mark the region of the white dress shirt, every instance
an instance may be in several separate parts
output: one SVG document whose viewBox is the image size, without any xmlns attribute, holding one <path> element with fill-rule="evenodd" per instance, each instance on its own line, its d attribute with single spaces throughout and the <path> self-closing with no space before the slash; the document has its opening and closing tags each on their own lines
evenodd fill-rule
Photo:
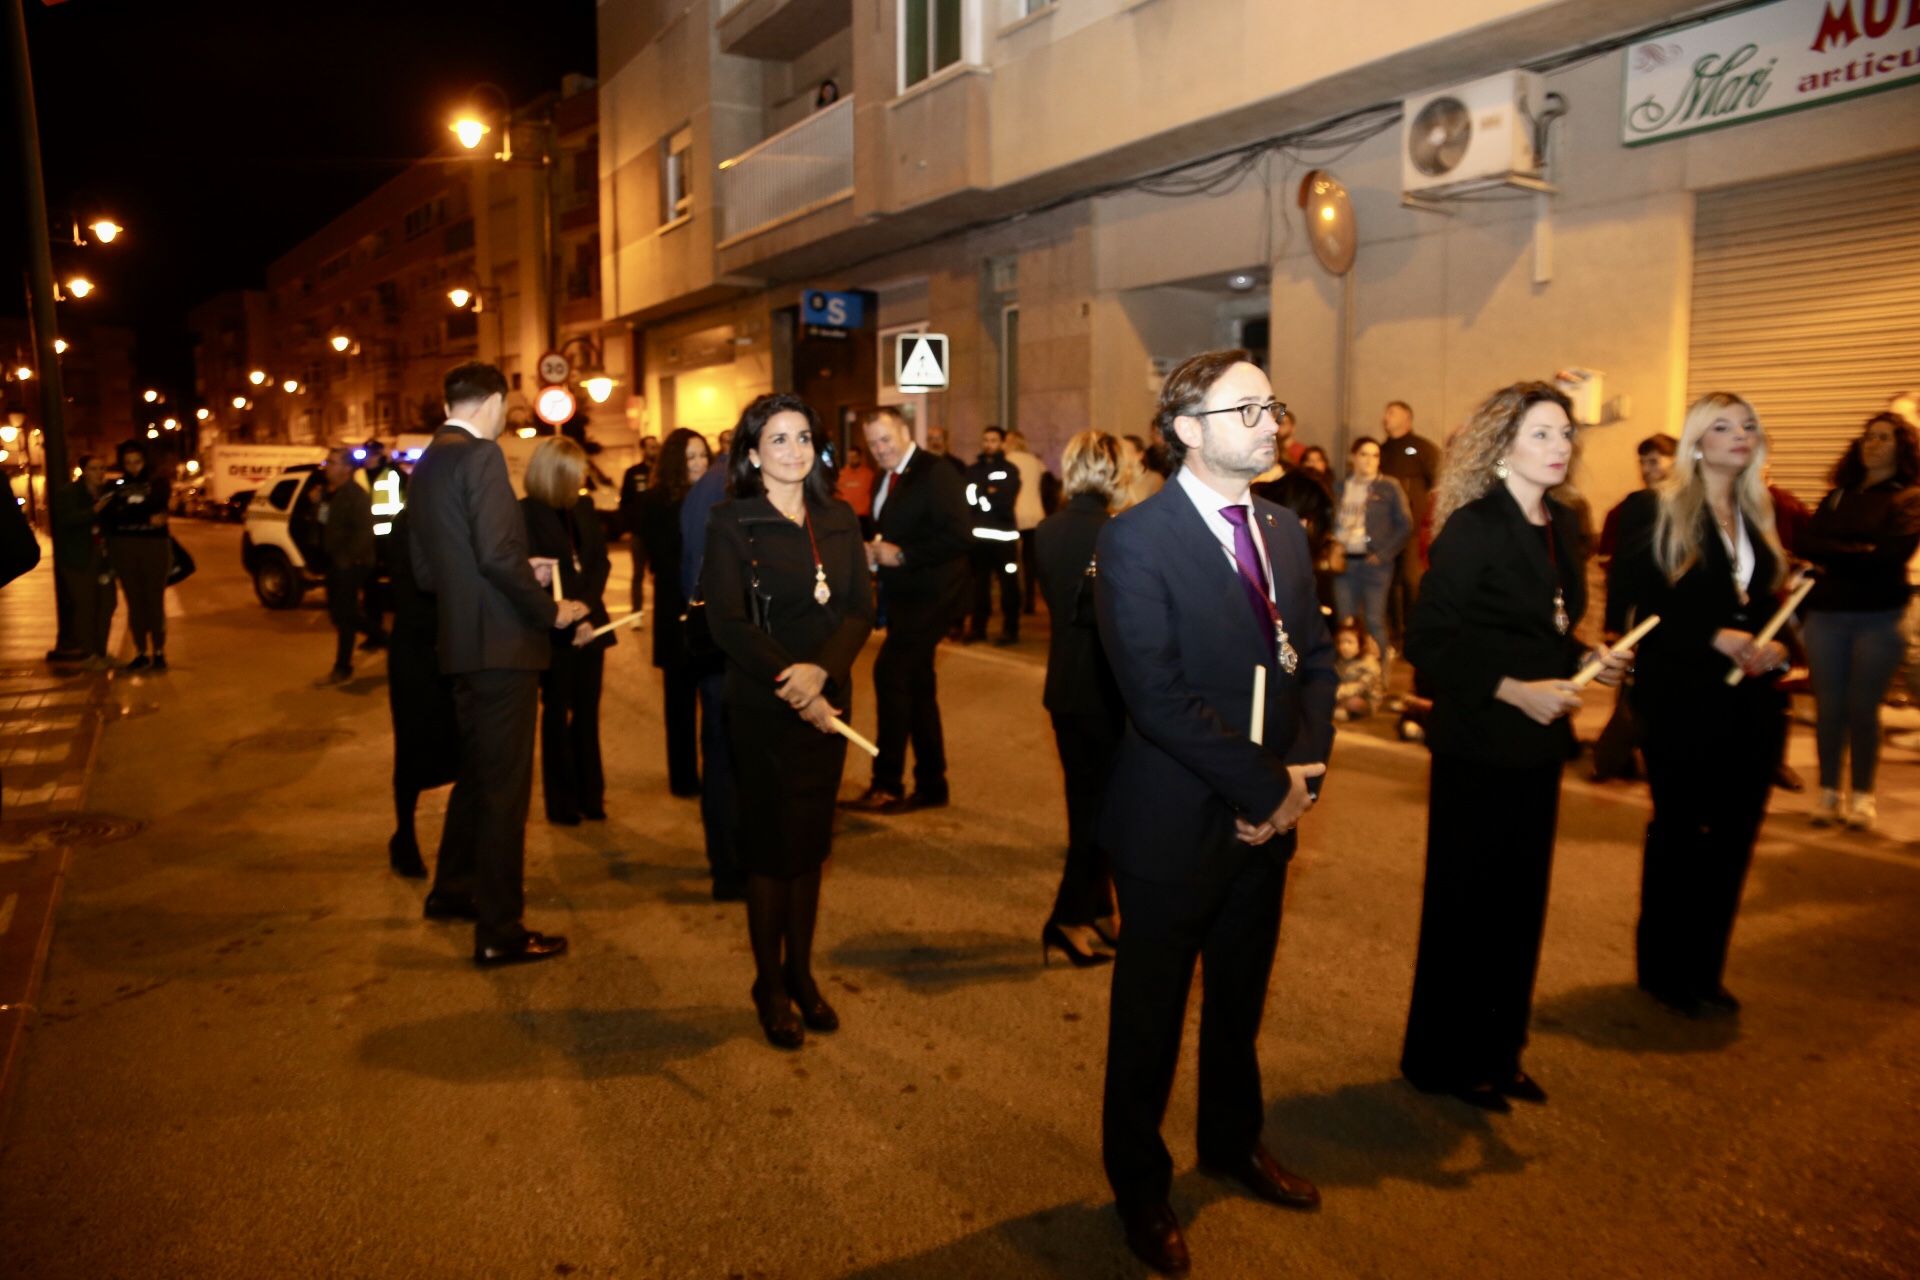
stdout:
<svg viewBox="0 0 1920 1280">
<path fill-rule="evenodd" d="M 1270 601 L 1276 600 L 1274 576 L 1266 546 L 1257 526 L 1258 513 L 1252 509 L 1250 489 L 1243 484 L 1236 499 L 1227 500 L 1183 465 L 1176 474 L 1177 482 L 1195 507 L 1220 545 L 1235 573 L 1239 573 L 1239 563 L 1234 550 L 1234 526 L 1220 514 L 1222 508 L 1237 505 L 1248 508 L 1248 525 L 1267 580 L 1267 590 Z"/>
<path fill-rule="evenodd" d="M 449 417 L 444 425 L 460 428 L 477 439 L 483 438 L 478 428 L 465 420 Z"/>
<path fill-rule="evenodd" d="M 872 518 L 878 520 L 885 502 L 891 495 L 892 482 L 905 470 L 911 458 L 917 450 L 917 446 L 910 442 L 898 465 L 890 471 L 884 474 L 876 489 L 875 497 L 872 508 Z"/>
</svg>

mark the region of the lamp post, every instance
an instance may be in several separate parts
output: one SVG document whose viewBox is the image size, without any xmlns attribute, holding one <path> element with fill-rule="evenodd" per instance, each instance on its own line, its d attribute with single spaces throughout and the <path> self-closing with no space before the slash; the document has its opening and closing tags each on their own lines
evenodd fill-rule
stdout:
<svg viewBox="0 0 1920 1280">
<path fill-rule="evenodd" d="M 557 346 L 557 276 L 555 235 L 557 219 L 555 212 L 554 155 L 557 148 L 556 127 L 551 106 L 542 117 L 528 121 L 541 129 L 539 153 L 536 159 L 517 159 L 513 153 L 512 130 L 515 122 L 510 100 L 503 89 L 489 81 L 475 86 L 474 96 L 486 90 L 500 101 L 494 117 L 500 124 L 501 149 L 490 158 L 504 165 L 537 166 L 541 171 L 540 205 L 542 262 L 538 277 L 542 292 L 545 347 L 550 350 Z M 486 112 L 469 108 L 458 113 L 448 126 L 464 149 L 473 153 L 493 130 Z"/>
</svg>

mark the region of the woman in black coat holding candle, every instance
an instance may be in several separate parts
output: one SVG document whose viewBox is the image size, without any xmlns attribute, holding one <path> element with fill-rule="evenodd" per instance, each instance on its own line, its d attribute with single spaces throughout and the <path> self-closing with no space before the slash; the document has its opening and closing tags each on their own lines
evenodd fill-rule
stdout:
<svg viewBox="0 0 1920 1280">
<path fill-rule="evenodd" d="M 681 427 L 667 435 L 649 485 L 634 508 L 637 525 L 634 531 L 636 574 L 649 567 L 653 575 L 652 660 L 663 676 L 663 704 L 670 794 L 681 797 L 699 796 L 697 707 L 700 665 L 688 655 L 679 620 L 686 610 L 688 585 L 681 581 L 682 539 L 680 515 L 687 492 L 705 473 L 710 463 L 710 447 L 700 433 Z"/>
<path fill-rule="evenodd" d="M 548 822 L 558 825 L 578 825 L 582 819 L 604 820 L 604 776 L 599 730 L 599 709 L 604 679 L 604 651 L 616 642 L 612 634 L 594 638 L 591 631 L 611 621 L 603 599 L 611 568 L 604 530 L 590 498 L 582 494 L 587 458 L 582 446 L 562 435 L 545 439 L 529 461 L 524 482 L 527 496 L 521 502 L 530 554 L 556 561 L 561 594 L 588 606 L 588 617 L 570 630 L 555 630 L 551 636 L 552 659 L 540 678 L 542 786 Z"/>
<path fill-rule="evenodd" d="M 711 512 L 700 588 L 712 637 L 727 659 L 724 695 L 735 776 L 738 857 L 747 877 L 748 924 L 757 975 L 751 992 L 764 1033 L 775 1047 L 799 1048 L 807 1029 L 832 1032 L 840 1023 L 812 976 L 811 959 L 823 864 L 830 854 L 833 818 L 848 744 L 831 726 L 851 710 L 852 667 L 871 629 L 873 609 L 869 574 L 857 516 L 833 495 L 833 483 L 818 448 L 819 422 L 812 408 L 792 394 L 771 394 L 750 403 L 738 423 L 729 459 L 731 497 Z"/>
<path fill-rule="evenodd" d="M 1639 987 L 1669 1007 L 1693 1017 L 1732 1015 L 1740 1006 L 1721 981 L 1739 900 L 1782 751 L 1787 699 L 1777 686 L 1789 652 L 1779 640 L 1758 644 L 1756 635 L 1776 611 L 1786 558 L 1776 535 L 1773 504 L 1764 480 L 1766 441 L 1752 409 L 1736 395 L 1715 392 L 1694 404 L 1685 418 L 1673 473 L 1658 489 L 1630 496 L 1622 512 L 1608 585 L 1611 612 L 1634 621 L 1658 614 L 1661 623 L 1637 646 L 1632 706 L 1644 729 L 1643 747 L 1654 808 L 1644 846 L 1641 914 L 1635 936 Z M 1729 687 L 1726 677 L 1738 668 L 1743 680 Z"/>
<path fill-rule="evenodd" d="M 1521 1067 L 1546 910 L 1562 769 L 1577 747 L 1567 716 L 1581 704 L 1571 678 L 1587 654 L 1573 633 L 1587 603 L 1580 533 L 1572 513 L 1546 496 L 1567 475 L 1574 451 L 1568 399 L 1546 383 L 1524 382 L 1493 394 L 1449 446 L 1435 495 L 1430 563 L 1409 626 L 1408 657 L 1434 693 L 1426 734 L 1432 750 L 1426 875 L 1416 972 L 1401 1067 L 1408 1080 L 1423 1091 L 1448 1093 L 1484 1110 L 1506 1112 L 1511 1098 L 1540 1103 L 1547 1095 Z M 1602 680 L 1617 684 L 1626 660 L 1609 657 Z"/>
</svg>

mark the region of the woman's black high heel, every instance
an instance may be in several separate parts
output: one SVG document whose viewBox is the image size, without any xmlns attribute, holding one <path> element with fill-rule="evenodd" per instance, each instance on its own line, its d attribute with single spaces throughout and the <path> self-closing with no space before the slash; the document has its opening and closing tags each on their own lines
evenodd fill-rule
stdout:
<svg viewBox="0 0 1920 1280">
<path fill-rule="evenodd" d="M 1042 936 L 1043 966 L 1050 964 L 1050 950 L 1057 949 L 1065 954 L 1075 968 L 1094 967 L 1111 963 L 1113 957 L 1103 952 L 1083 951 L 1077 947 L 1057 922 L 1049 921 L 1043 928 Z"/>
<path fill-rule="evenodd" d="M 787 992 L 799 1010 L 801 1019 L 808 1030 L 824 1033 L 836 1032 L 840 1027 L 840 1021 L 836 1012 L 822 996 L 816 983 L 810 979 L 802 984 L 789 977 L 786 984 Z"/>
<path fill-rule="evenodd" d="M 778 1048 L 793 1050 L 802 1047 L 805 1037 L 800 1019 L 789 1002 L 783 990 L 777 991 L 774 999 L 764 998 L 757 982 L 750 990 L 760 1024 L 769 1043 Z"/>
</svg>

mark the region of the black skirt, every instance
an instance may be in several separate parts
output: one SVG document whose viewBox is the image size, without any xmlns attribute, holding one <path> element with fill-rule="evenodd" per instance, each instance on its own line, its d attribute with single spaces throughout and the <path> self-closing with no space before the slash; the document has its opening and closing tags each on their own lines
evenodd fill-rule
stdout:
<svg viewBox="0 0 1920 1280">
<path fill-rule="evenodd" d="M 833 821 L 846 758 L 847 741 L 837 734 L 822 734 L 784 704 L 771 707 L 757 699 L 730 702 L 727 709 L 730 750 L 735 769 L 737 849 L 744 872 L 787 879 L 816 871 L 830 854 Z"/>
</svg>

